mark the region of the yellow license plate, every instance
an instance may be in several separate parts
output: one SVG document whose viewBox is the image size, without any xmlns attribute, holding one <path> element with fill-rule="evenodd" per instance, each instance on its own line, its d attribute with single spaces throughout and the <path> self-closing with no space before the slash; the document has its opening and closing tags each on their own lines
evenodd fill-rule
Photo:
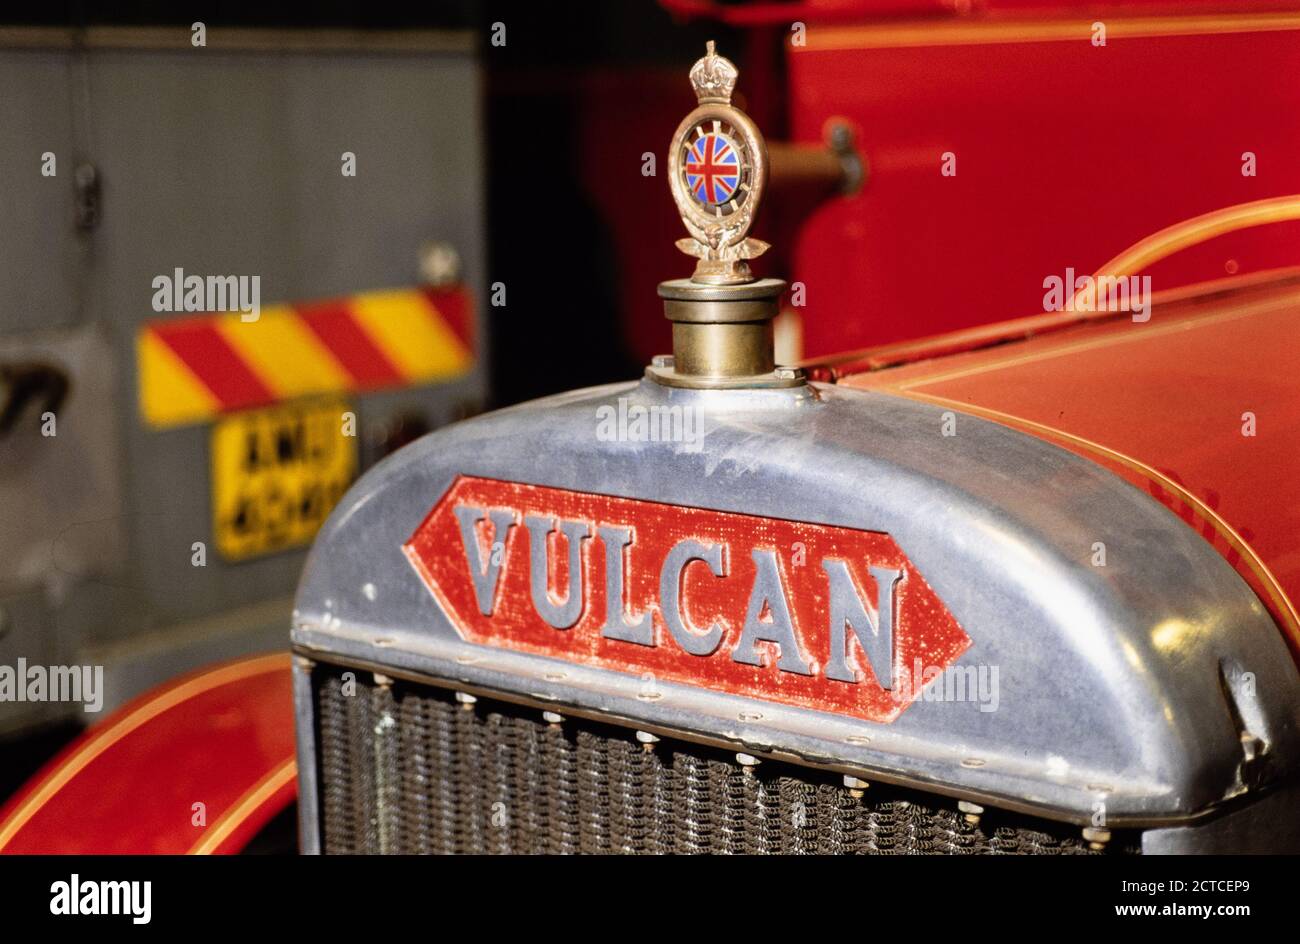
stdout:
<svg viewBox="0 0 1300 944">
<path fill-rule="evenodd" d="M 237 561 L 307 544 L 353 480 L 357 470 L 357 448 L 354 434 L 355 423 L 344 400 L 303 402 L 234 414 L 218 420 L 212 431 L 211 450 L 213 531 L 218 551 L 227 560 Z"/>
</svg>

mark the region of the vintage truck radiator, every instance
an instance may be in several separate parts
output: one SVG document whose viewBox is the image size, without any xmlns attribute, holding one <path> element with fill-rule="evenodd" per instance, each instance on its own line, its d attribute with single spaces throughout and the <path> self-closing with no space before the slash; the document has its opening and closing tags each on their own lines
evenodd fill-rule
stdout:
<svg viewBox="0 0 1300 944">
<path fill-rule="evenodd" d="M 835 387 L 763 392 L 670 391 L 647 381 L 567 395 L 457 424 L 403 450 L 359 481 L 321 532 L 299 588 L 294 625 L 303 847 L 308 851 L 1034 851 L 1242 849 L 1243 826 L 1287 808 L 1295 680 L 1285 647 L 1254 594 L 1210 545 L 1161 506 L 1103 468 L 1009 429 L 966 416 L 956 447 L 940 436 L 941 408 Z M 696 453 L 657 443 L 607 443 L 592 434 L 595 419 L 622 399 L 634 405 L 670 402 L 702 411 L 708 446 Z M 547 521 L 552 524 L 550 588 L 539 586 Z M 777 635 L 755 601 L 781 614 L 783 643 L 745 641 Z M 897 596 L 890 625 L 874 626 L 890 586 Z M 356 666 L 353 694 L 343 694 L 336 666 Z M 1086 564 L 1095 541 L 1110 549 L 1107 568 Z M 985 808 L 973 824 L 957 808 L 962 796 Z M 859 798 L 844 787 L 845 773 L 872 784 Z M 635 736 L 639 728 L 662 737 L 647 753 Z M 735 759 L 741 751 L 763 761 L 748 773 Z M 915 682 L 922 662 L 944 683 Z M 854 638 L 834 631 L 851 610 Z M 543 706 L 565 716 L 557 727 L 542 720 Z M 989 470 L 1016 469 L 1014 488 Z M 467 709 L 454 692 L 479 695 Z M 1250 825 L 1249 836 L 1282 835 Z"/>
<path fill-rule="evenodd" d="M 992 811 L 972 825 L 957 809 L 956 801 L 875 784 L 856 797 L 835 774 L 774 761 L 744 768 L 732 753 L 668 737 L 653 745 L 640 744 L 631 729 L 575 718 L 547 724 L 539 710 L 485 698 L 461 704 L 451 690 L 399 680 L 376 686 L 369 671 L 352 671 L 347 695 L 343 669 L 319 665 L 312 677 L 318 728 L 322 847 L 326 853 L 627 853 L 1090 854 L 1076 827 Z M 1115 841 L 1110 851 L 1131 851 Z"/>
</svg>

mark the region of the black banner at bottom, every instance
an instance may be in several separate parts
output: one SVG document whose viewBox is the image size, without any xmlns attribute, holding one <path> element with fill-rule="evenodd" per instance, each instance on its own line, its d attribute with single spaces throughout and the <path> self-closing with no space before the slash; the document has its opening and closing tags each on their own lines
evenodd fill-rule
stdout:
<svg viewBox="0 0 1300 944">
<path fill-rule="evenodd" d="M 426 933 L 462 928 L 468 919 L 495 933 L 514 923 L 536 931 L 565 914 L 564 926 L 584 925 L 608 933 L 604 917 L 671 920 L 709 910 L 739 931 L 766 914 L 811 921 L 824 930 L 827 917 L 865 911 L 868 923 L 880 929 L 881 922 L 937 930 L 958 921 L 969 928 L 1041 921 L 1075 930 L 1112 925 L 1154 935 L 1193 924 L 1229 932 L 1260 920 L 1277 922 L 1292 910 L 1294 860 L 1270 858 L 1068 858 L 990 857 L 985 860 L 906 857 L 875 861 L 635 863 L 607 864 L 594 882 L 587 863 L 530 860 L 490 862 L 480 859 L 236 857 L 0 857 L 0 898 L 9 927 L 37 925 L 123 934 L 151 931 L 258 932 L 270 929 L 385 932 L 410 926 Z"/>
</svg>

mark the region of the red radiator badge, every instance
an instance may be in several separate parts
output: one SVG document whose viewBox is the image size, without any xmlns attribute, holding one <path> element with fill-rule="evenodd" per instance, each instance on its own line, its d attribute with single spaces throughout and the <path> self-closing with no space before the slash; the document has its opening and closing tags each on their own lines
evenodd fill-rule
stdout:
<svg viewBox="0 0 1300 944">
<path fill-rule="evenodd" d="M 460 476 L 404 545 L 405 553 L 456 628 L 467 641 L 794 706 L 836 712 L 878 722 L 893 721 L 919 693 L 918 676 L 928 680 L 951 665 L 972 641 L 888 534 Z"/>
</svg>

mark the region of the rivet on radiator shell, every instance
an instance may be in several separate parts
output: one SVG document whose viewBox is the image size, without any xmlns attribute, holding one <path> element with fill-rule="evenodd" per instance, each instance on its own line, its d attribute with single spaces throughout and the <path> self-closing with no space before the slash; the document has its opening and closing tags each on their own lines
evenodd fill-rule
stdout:
<svg viewBox="0 0 1300 944">
<path fill-rule="evenodd" d="M 472 710 L 474 705 L 477 701 L 477 697 L 469 693 L 457 691 L 455 694 L 456 701 L 460 703 L 463 710 L 468 711 Z"/>
<path fill-rule="evenodd" d="M 958 810 L 964 814 L 965 821 L 972 826 L 977 826 L 985 809 L 977 804 L 962 800 L 958 802 Z"/>
<path fill-rule="evenodd" d="M 378 673 L 373 673 L 373 677 L 375 685 L 385 688 L 391 688 L 393 681 L 392 677 Z"/>
<path fill-rule="evenodd" d="M 545 722 L 551 725 L 561 725 L 564 719 L 561 714 L 551 711 L 542 711 L 542 717 Z"/>
<path fill-rule="evenodd" d="M 747 753 L 736 753 L 735 758 L 737 763 L 742 766 L 744 775 L 752 775 L 753 769 L 759 765 L 761 761 L 757 758 Z"/>
<path fill-rule="evenodd" d="M 1095 827 L 1083 827 L 1082 834 L 1084 840 L 1088 841 L 1090 848 L 1095 851 L 1101 851 L 1105 849 L 1107 844 L 1111 838 L 1111 834 L 1109 830 Z"/>
<path fill-rule="evenodd" d="M 844 786 L 849 789 L 850 795 L 856 799 L 862 798 L 866 789 L 870 786 L 869 782 L 850 775 L 844 775 L 843 780 Z"/>
<path fill-rule="evenodd" d="M 645 752 L 651 752 L 655 743 L 659 742 L 660 738 L 650 732 L 638 730 L 635 734 L 637 741 L 641 743 Z"/>
</svg>

